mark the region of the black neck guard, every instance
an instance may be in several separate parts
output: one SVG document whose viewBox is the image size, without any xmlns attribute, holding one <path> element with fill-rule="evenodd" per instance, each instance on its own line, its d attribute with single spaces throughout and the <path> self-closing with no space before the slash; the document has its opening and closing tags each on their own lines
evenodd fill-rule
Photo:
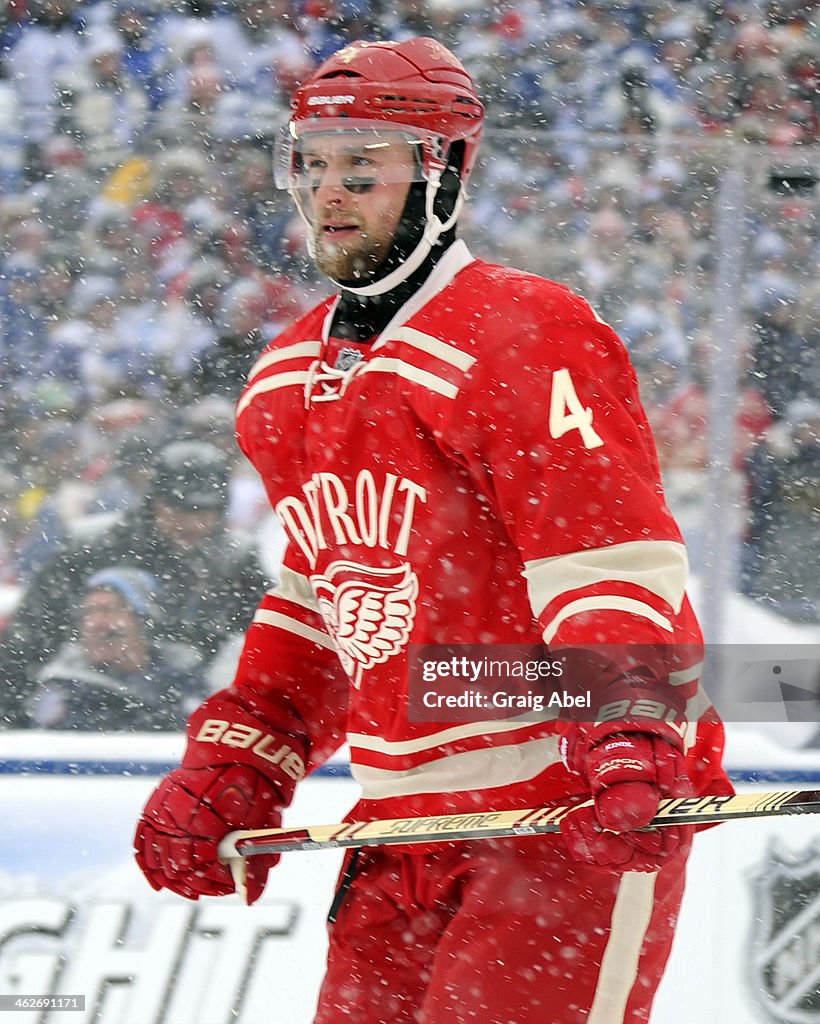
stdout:
<svg viewBox="0 0 820 1024">
<path fill-rule="evenodd" d="M 335 312 L 331 329 L 332 336 L 360 342 L 373 338 L 380 333 L 400 308 L 418 289 L 428 277 L 444 253 L 456 238 L 455 226 L 440 237 L 417 270 L 404 281 L 385 293 L 372 296 L 365 296 L 346 290 L 345 285 L 355 287 L 365 282 L 360 280 L 346 282 L 341 280 L 341 297 Z M 420 243 L 426 223 L 425 203 L 426 185 L 423 181 L 411 186 L 399 226 L 387 256 L 375 275 L 381 280 L 401 265 Z M 446 220 L 452 212 L 460 187 L 457 170 L 449 167 L 442 179 L 435 206 L 436 212 L 442 220 Z"/>
</svg>

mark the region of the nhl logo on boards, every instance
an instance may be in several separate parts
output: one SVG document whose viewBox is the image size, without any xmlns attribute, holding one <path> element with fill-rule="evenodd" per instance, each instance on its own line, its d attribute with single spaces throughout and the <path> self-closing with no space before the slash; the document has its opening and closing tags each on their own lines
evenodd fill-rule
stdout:
<svg viewBox="0 0 820 1024">
<path fill-rule="evenodd" d="M 755 897 L 755 919 L 751 941 L 751 967 L 755 992 L 769 1020 L 783 1024 L 820 1024 L 820 844 L 816 843 L 800 854 L 783 853 L 772 844 L 769 849 L 766 863 L 753 878 Z"/>
</svg>

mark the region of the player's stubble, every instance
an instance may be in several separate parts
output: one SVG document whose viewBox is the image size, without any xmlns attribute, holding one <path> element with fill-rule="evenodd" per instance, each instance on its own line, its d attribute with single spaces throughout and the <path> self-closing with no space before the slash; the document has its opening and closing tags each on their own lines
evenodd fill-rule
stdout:
<svg viewBox="0 0 820 1024">
<path fill-rule="evenodd" d="M 368 231 L 361 226 L 355 236 L 343 242 L 335 242 L 327 236 L 321 227 L 314 228 L 315 254 L 315 261 L 320 271 L 334 280 L 349 282 L 369 279 L 385 260 L 392 244 L 394 230 L 391 224 L 389 229 L 377 227 Z"/>
</svg>

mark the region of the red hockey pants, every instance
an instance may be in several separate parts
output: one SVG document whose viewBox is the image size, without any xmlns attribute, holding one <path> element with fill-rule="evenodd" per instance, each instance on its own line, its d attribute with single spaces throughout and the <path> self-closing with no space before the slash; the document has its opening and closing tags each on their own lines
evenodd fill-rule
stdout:
<svg viewBox="0 0 820 1024">
<path fill-rule="evenodd" d="M 588 869 L 570 862 L 559 836 L 453 844 L 431 853 L 396 853 L 387 848 L 361 852 L 331 928 L 329 954 L 315 1024 L 644 1024 L 669 954 L 684 883 L 685 858 L 674 859 L 658 873 L 611 874 Z"/>
</svg>

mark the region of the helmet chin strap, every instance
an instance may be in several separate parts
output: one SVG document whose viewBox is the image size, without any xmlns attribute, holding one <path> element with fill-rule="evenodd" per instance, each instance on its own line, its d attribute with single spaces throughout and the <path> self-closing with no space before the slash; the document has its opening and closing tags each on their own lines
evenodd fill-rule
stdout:
<svg viewBox="0 0 820 1024">
<path fill-rule="evenodd" d="M 408 279 L 422 264 L 439 238 L 453 227 L 461 212 L 465 199 L 464 184 L 460 185 L 452 213 L 446 222 L 442 222 L 434 210 L 436 196 L 441 184 L 439 171 L 433 171 L 427 182 L 425 192 L 425 214 L 426 226 L 423 234 L 417 246 L 399 266 L 384 277 L 365 285 L 354 287 L 331 278 L 336 285 L 345 291 L 365 297 L 383 295 Z M 297 190 L 293 189 L 292 194 L 299 213 L 309 228 L 306 240 L 308 252 L 311 258 L 315 259 L 315 247 L 312 235 L 312 227 L 299 200 Z"/>
</svg>

